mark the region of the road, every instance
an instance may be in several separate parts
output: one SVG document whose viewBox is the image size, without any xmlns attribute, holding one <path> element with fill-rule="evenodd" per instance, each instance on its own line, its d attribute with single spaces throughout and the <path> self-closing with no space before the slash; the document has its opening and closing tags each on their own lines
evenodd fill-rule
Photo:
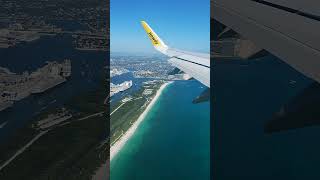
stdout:
<svg viewBox="0 0 320 180">
<path fill-rule="evenodd" d="M 118 106 L 112 113 L 111 111 L 110 116 L 114 113 L 122 106 L 127 102 L 122 103 L 120 106 Z"/>
<path fill-rule="evenodd" d="M 43 131 L 41 132 L 36 136 L 28 143 L 23 147 L 17 151 L 14 155 L 3 164 L 0 167 L 0 171 L 10 163 L 18 156 L 22 153 L 37 140 L 42 136 L 48 132 L 50 130 L 45 130 L 47 131 Z"/>
<path fill-rule="evenodd" d="M 37 140 L 51 130 L 55 128 L 53 126 L 53 128 L 43 131 L 42 131 L 30 141 L 23 147 L 17 151 L 14 155 L 0 166 L 0 171 L 12 162 L 15 158 L 21 154 Z M 76 121 L 80 121 L 100 115 L 100 116 L 105 112 L 103 111 L 101 112 L 100 112 L 93 114 L 87 116 L 76 120 Z M 66 122 L 68 123 L 65 123 L 59 126 L 62 126 L 71 122 Z"/>
</svg>

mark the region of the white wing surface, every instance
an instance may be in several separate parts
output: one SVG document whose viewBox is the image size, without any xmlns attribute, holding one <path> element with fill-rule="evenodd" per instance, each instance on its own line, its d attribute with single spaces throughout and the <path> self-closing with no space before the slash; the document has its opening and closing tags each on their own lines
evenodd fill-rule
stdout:
<svg viewBox="0 0 320 180">
<path fill-rule="evenodd" d="M 142 21 L 141 23 L 156 50 L 157 50 L 166 55 L 170 57 L 169 62 L 173 65 L 186 73 L 199 81 L 203 84 L 210 88 L 210 55 L 208 54 L 190 52 L 173 49 L 167 46 L 151 28 L 145 21 Z"/>
</svg>

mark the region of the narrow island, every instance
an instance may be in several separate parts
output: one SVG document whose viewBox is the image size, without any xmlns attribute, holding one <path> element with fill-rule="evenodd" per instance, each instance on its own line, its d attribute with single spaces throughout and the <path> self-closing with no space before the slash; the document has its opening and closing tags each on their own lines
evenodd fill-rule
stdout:
<svg viewBox="0 0 320 180">
<path fill-rule="evenodd" d="M 112 160 L 135 132 L 140 124 L 144 119 L 148 113 L 152 108 L 157 100 L 160 96 L 163 91 L 171 82 L 160 80 L 154 80 L 145 82 L 141 89 L 131 96 L 125 98 L 111 107 L 110 116 L 111 143 L 110 154 L 110 160 Z"/>
</svg>

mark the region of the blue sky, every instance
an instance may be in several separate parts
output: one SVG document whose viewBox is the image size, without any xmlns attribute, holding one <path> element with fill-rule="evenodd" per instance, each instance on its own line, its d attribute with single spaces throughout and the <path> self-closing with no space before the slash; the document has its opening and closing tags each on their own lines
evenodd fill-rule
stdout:
<svg viewBox="0 0 320 180">
<path fill-rule="evenodd" d="M 142 53 L 154 53 L 156 52 L 152 46 L 140 23 L 141 20 L 145 20 L 167 45 L 174 48 L 188 51 L 203 52 L 209 52 L 210 46 L 210 0 L 125 0 L 110 0 L 110 32 L 111 52 Z"/>
</svg>

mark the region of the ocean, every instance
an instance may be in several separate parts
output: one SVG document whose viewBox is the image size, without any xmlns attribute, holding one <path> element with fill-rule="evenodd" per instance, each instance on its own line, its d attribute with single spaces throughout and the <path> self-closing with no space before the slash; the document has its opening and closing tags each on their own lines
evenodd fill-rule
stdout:
<svg viewBox="0 0 320 180">
<path fill-rule="evenodd" d="M 281 107 L 305 88 L 313 82 L 280 60 L 270 55 L 253 61 L 216 61 L 214 72 L 214 92 L 215 102 L 213 103 L 214 111 L 213 118 L 212 141 L 213 145 L 212 154 L 213 159 L 212 166 L 212 175 L 215 180 L 285 180 L 320 179 L 319 166 L 320 168 L 320 145 L 319 141 L 320 135 L 320 127 L 315 126 L 269 134 L 264 134 L 264 127 L 267 122 L 271 120 L 275 112 L 279 111 Z"/>
<path fill-rule="evenodd" d="M 110 179 L 115 180 L 140 179 L 138 180 L 151 179 L 155 180 L 160 179 L 171 179 L 176 180 L 181 179 L 185 180 L 190 179 L 209 179 L 210 175 L 210 103 L 192 104 L 192 100 L 206 88 L 197 81 L 177 81 L 167 86 L 153 107 L 139 126 L 133 136 L 129 139 L 125 145 L 113 159 L 110 168 Z"/>
</svg>

